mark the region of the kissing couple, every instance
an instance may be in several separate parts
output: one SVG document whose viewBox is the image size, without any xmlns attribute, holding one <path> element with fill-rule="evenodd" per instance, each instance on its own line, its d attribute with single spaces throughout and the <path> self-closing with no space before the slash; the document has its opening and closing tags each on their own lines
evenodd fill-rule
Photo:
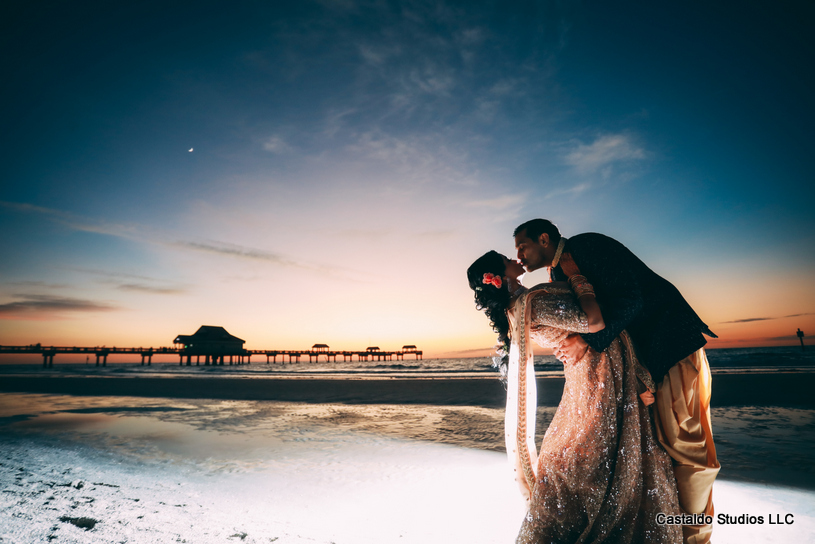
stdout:
<svg viewBox="0 0 815 544">
<path fill-rule="evenodd" d="M 710 423 L 711 376 L 705 352 L 706 335 L 715 337 L 672 284 L 655 273 L 620 242 L 598 233 L 579 234 L 566 239 L 548 219 L 534 219 L 518 226 L 514 233 L 518 262 L 491 250 L 474 262 L 466 272 L 478 309 L 484 311 L 498 335 L 500 366 L 507 383 L 505 434 L 507 451 L 528 509 L 517 538 L 517 543 L 671 543 L 704 544 L 711 540 L 712 486 L 719 469 Z M 531 339 L 543 348 L 551 348 L 564 365 L 565 384 L 561 401 L 537 452 L 535 439 L 536 385 Z M 551 281 L 528 289 L 519 282 L 521 274 L 546 267 L 550 270 Z M 666 516 L 681 523 L 659 522 Z"/>
</svg>

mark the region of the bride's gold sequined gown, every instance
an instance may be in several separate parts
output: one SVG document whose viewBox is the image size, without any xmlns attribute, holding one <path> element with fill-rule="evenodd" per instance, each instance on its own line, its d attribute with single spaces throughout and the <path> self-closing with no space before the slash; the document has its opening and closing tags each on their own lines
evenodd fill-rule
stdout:
<svg viewBox="0 0 815 544">
<path fill-rule="evenodd" d="M 520 296 L 510 312 L 514 326 L 510 370 L 519 373 L 509 379 L 509 400 L 520 403 L 515 407 L 508 406 L 507 453 L 515 457 L 518 479 L 527 498 L 529 509 L 517 539 L 517 543 L 682 543 L 681 527 L 660 525 L 655 522 L 656 513 L 676 514 L 680 512 L 671 460 L 656 440 L 649 411 L 638 397 L 638 374 L 647 382 L 649 378 L 635 359 L 625 332 L 600 354 L 591 349 L 577 363 L 565 365 L 565 388 L 555 416 L 546 432 L 538 456 L 534 451 L 534 420 L 535 396 L 530 339 L 547 348 L 558 347 L 571 332 L 588 332 L 586 318 L 570 290 L 543 284 Z"/>
</svg>

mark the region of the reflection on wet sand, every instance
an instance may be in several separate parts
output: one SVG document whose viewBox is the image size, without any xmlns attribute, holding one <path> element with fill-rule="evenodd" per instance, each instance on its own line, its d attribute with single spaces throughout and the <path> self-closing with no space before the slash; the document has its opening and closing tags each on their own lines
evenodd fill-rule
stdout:
<svg viewBox="0 0 815 544">
<path fill-rule="evenodd" d="M 503 409 L 459 406 L 313 404 L 281 402 L 0 394 L 0 438 L 2 442 L 0 538 L 10 541 L 134 542 L 153 541 L 223 542 L 239 538 L 242 542 L 341 543 L 420 542 L 424 544 L 465 540 L 474 544 L 512 541 L 523 509 L 503 452 Z M 714 427 L 723 464 L 722 479 L 717 484 L 717 511 L 737 513 L 779 508 L 795 513 L 796 524 L 783 530 L 743 532 L 741 527 L 718 527 L 721 541 L 758 542 L 792 542 L 812 528 L 815 514 L 810 507 L 814 478 L 807 459 L 815 440 L 815 411 L 766 407 L 714 408 Z M 543 434 L 555 408 L 541 408 L 539 434 Z M 762 484 L 779 483 L 798 487 L 780 491 Z M 763 483 L 735 484 L 727 479 Z"/>
<path fill-rule="evenodd" d="M 337 435 L 350 432 L 366 435 L 425 441 L 503 453 L 503 409 L 462 406 L 315 404 L 264 401 L 193 400 L 159 399 L 128 397 L 79 397 L 48 395 L 0 394 L 0 429 L 21 433 L 30 432 L 60 433 L 65 437 L 141 456 L 182 456 L 193 460 L 221 458 L 256 463 L 283 449 L 284 444 L 337 439 Z M 713 409 L 713 421 L 719 457 L 724 460 L 720 478 L 815 489 L 815 469 L 809 461 L 815 442 L 815 410 L 773 407 L 724 407 Z M 539 407 L 537 436 L 542 437 L 556 409 L 552 407 Z"/>
</svg>

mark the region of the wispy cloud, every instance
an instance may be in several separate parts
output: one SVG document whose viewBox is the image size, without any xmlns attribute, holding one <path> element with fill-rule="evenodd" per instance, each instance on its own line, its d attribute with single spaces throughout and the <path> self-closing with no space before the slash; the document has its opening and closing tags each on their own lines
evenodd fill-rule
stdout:
<svg viewBox="0 0 815 544">
<path fill-rule="evenodd" d="M 170 244 L 174 246 L 212 254 L 271 262 L 285 266 L 303 267 L 304 265 L 275 253 L 255 248 L 213 241 L 202 242 L 196 241 L 177 241 Z"/>
<path fill-rule="evenodd" d="M 145 281 L 153 283 L 159 281 L 151 277 L 143 275 L 117 271 L 110 271 L 77 267 L 69 267 L 68 270 L 76 271 L 81 273 L 113 280 L 134 280 Z"/>
<path fill-rule="evenodd" d="M 180 294 L 187 291 L 183 287 L 162 285 L 162 281 L 144 276 L 117 272 L 108 272 L 78 268 L 69 269 L 103 278 L 100 283 L 115 284 L 116 289 L 124 291 L 133 291 L 156 294 Z M 66 284 L 54 284 L 41 281 L 18 281 L 4 284 L 10 287 L 37 290 L 63 290 L 70 289 L 74 286 Z M 29 298 L 33 295 L 25 295 Z"/>
<path fill-rule="evenodd" d="M 798 341 L 798 336 L 794 334 L 790 334 L 792 335 L 789 335 L 773 337 L 766 338 L 766 340 L 777 341 Z"/>
<path fill-rule="evenodd" d="M 469 127 L 473 116 L 487 118 L 503 103 L 518 98 L 523 62 L 502 47 L 504 39 L 483 26 L 478 8 L 467 9 L 438 2 L 431 7 L 422 2 L 400 2 L 400 17 L 393 18 L 391 9 L 386 4 L 365 6 L 366 26 L 377 20 L 374 31 L 350 34 L 346 27 L 336 27 L 337 43 L 351 43 L 354 58 L 347 61 L 357 65 L 353 84 L 356 97 L 355 106 L 365 112 L 364 117 L 372 121 L 393 117 L 438 125 L 442 117 L 449 126 L 459 122 Z"/>
<path fill-rule="evenodd" d="M 809 312 L 811 313 L 806 313 L 792 314 L 784 316 L 772 317 L 760 317 L 748 318 L 719 322 L 725 324 L 746 323 L 751 322 L 764 321 L 796 317 L 811 315 L 815 315 L 815 313 Z"/>
<path fill-rule="evenodd" d="M 641 160 L 647 157 L 643 148 L 634 143 L 629 135 L 621 134 L 602 135 L 590 144 L 579 143 L 565 155 L 565 162 L 583 173 L 592 173 L 601 171 L 616 163 Z"/>
<path fill-rule="evenodd" d="M 170 295 L 181 294 L 185 292 L 185 290 L 180 288 L 164 287 L 160 287 L 151 285 L 135 283 L 125 283 L 117 286 L 117 289 L 124 291 L 147 293 L 151 294 Z"/>
<path fill-rule="evenodd" d="M 478 200 L 467 202 L 464 205 L 468 207 L 487 208 L 498 210 L 505 210 L 511 208 L 520 207 L 526 199 L 525 195 L 516 194 L 499 196 L 489 199 Z"/>
<path fill-rule="evenodd" d="M 561 188 L 553 191 L 546 194 L 544 198 L 548 199 L 559 196 L 574 196 L 579 195 L 585 192 L 591 188 L 593 184 L 586 182 L 582 182 L 576 184 L 569 187 Z"/>
<path fill-rule="evenodd" d="M 293 147 L 289 144 L 282 138 L 278 136 L 273 136 L 264 141 L 263 147 L 265 150 L 275 154 L 282 154 L 289 153 L 293 151 Z"/>
<path fill-rule="evenodd" d="M 280 266 L 300 269 L 343 278 L 347 281 L 359 281 L 359 272 L 338 266 L 332 266 L 296 260 L 279 254 L 250 247 L 213 241 L 200 242 L 196 241 L 177 241 L 169 245 L 221 256 L 231 257 L 268 262 Z"/>
<path fill-rule="evenodd" d="M 483 210 L 478 212 L 488 218 L 494 223 L 505 221 L 517 220 L 527 202 L 527 195 L 523 194 L 506 194 L 495 196 L 491 198 L 471 200 L 463 203 L 464 207 Z"/>
<path fill-rule="evenodd" d="M 409 78 L 405 82 L 408 88 L 418 89 L 422 92 L 426 94 L 447 96 L 454 88 L 457 84 L 457 80 L 449 70 L 432 64 L 428 64 L 419 68 L 415 68 L 410 71 Z"/>
<path fill-rule="evenodd" d="M 521 91 L 519 88 L 522 82 L 519 78 L 502 78 L 495 82 L 489 89 L 490 93 L 497 96 L 505 96 L 509 95 L 514 96 L 526 91 Z"/>
<path fill-rule="evenodd" d="M 376 67 L 382 66 L 388 59 L 398 55 L 402 52 L 402 47 L 398 44 L 393 44 L 385 45 L 379 44 L 375 45 L 371 44 L 360 44 L 358 47 L 359 54 L 365 62 Z"/>
<path fill-rule="evenodd" d="M 727 321 L 719 322 L 723 324 L 744 323 L 762 321 L 777 319 L 772 317 L 757 317 L 755 318 L 747 318 L 735 320 Z"/>
<path fill-rule="evenodd" d="M 388 177 L 393 180 L 392 187 L 402 193 L 411 193 L 417 191 L 420 187 L 430 185 L 437 187 L 441 185 L 470 186 L 476 185 L 476 172 L 473 168 L 468 154 L 436 135 L 395 137 L 378 130 L 372 130 L 362 134 L 343 149 L 343 154 L 363 162 L 366 167 L 386 168 L 390 174 Z"/>
<path fill-rule="evenodd" d="M 0 201 L 0 206 L 24 213 L 32 213 L 42 215 L 54 222 L 76 231 L 88 232 L 109 235 L 132 240 L 141 238 L 138 227 L 133 225 L 120 224 L 78 216 L 69 212 L 23 203 Z"/>
<path fill-rule="evenodd" d="M 464 29 L 457 33 L 455 38 L 457 42 L 464 46 L 474 46 L 479 45 L 484 42 L 486 38 L 486 34 L 485 30 L 479 27 L 473 27 Z"/>
<path fill-rule="evenodd" d="M 45 295 L 27 294 L 15 295 L 18 300 L 0 305 L 0 318 L 5 319 L 19 318 L 44 319 L 61 317 L 64 313 L 83 312 L 103 312 L 117 310 L 118 307 L 105 303 L 83 299 Z"/>
<path fill-rule="evenodd" d="M 495 346 L 489 346 L 491 347 L 473 348 L 474 349 L 458 350 L 445 353 L 447 354 L 459 354 L 461 355 L 479 353 L 493 351 L 496 349 Z"/>
<path fill-rule="evenodd" d="M 63 211 L 21 203 L 15 203 L 0 201 L 0 205 L 23 212 L 42 215 L 70 229 L 118 237 L 138 242 L 165 246 L 229 257 L 264 261 L 282 266 L 293 267 L 325 272 L 340 272 L 334 267 L 298 261 L 277 253 L 262 249 L 216 241 L 180 240 L 173 240 L 170 235 L 136 225 L 123 225 L 80 217 Z"/>
<path fill-rule="evenodd" d="M 348 118 L 352 117 L 358 111 L 357 108 L 346 108 L 348 107 L 337 110 L 330 110 L 326 113 L 321 134 L 326 137 L 332 138 L 345 129 L 348 122 Z"/>
<path fill-rule="evenodd" d="M 567 16 L 567 10 L 553 10 L 545 23 L 546 28 L 537 27 L 530 35 L 527 23 L 523 21 L 513 23 L 515 31 L 497 32 L 490 22 L 491 11 L 478 6 L 457 6 L 449 2 L 400 1 L 398 9 L 383 2 L 353 2 L 354 7 L 343 7 L 338 2 L 325 2 L 330 14 L 318 23 L 292 20 L 272 28 L 279 42 L 286 42 L 286 47 L 253 52 L 250 63 L 264 74 L 283 68 L 289 80 L 305 78 L 312 68 L 314 73 L 342 71 L 344 78 L 320 78 L 319 83 L 330 87 L 330 99 L 304 106 L 299 95 L 292 98 L 290 112 L 306 107 L 309 112 L 322 112 L 328 118 L 324 130 L 303 130 L 309 137 L 342 135 L 347 138 L 354 131 L 376 127 L 403 136 L 406 132 L 447 131 L 449 137 L 461 140 L 476 134 L 474 127 L 498 119 L 505 124 L 510 116 L 516 135 L 518 111 L 522 121 L 540 127 L 540 113 L 548 112 L 552 101 L 546 100 L 546 108 L 536 104 L 535 99 L 553 89 L 554 61 L 545 61 L 560 49 L 565 31 L 557 21 Z M 335 111 L 354 111 L 353 119 L 335 118 Z M 309 148 L 304 139 L 297 137 L 298 151 Z M 324 149 L 338 142 L 319 142 Z M 496 127 L 491 126 L 490 136 L 497 134 Z M 277 141 L 271 141 L 271 147 L 277 152 Z M 301 122 L 290 126 L 304 127 Z"/>
<path fill-rule="evenodd" d="M 59 290 L 65 289 L 71 287 L 67 284 L 55 284 L 42 281 L 28 280 L 30 281 L 17 281 L 4 283 L 4 285 L 17 288 L 25 288 L 27 289 L 32 288 L 36 289 Z"/>
</svg>

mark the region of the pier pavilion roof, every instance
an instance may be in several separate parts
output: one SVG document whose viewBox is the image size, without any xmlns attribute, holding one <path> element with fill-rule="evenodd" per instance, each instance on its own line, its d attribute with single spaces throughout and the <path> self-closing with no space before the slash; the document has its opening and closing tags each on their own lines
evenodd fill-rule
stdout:
<svg viewBox="0 0 815 544">
<path fill-rule="evenodd" d="M 234 347 L 241 348 L 245 341 L 228 333 L 223 327 L 217 326 L 202 326 L 192 335 L 179 335 L 175 338 L 174 343 L 179 344 L 183 344 L 186 346 L 215 346 Z"/>
</svg>

